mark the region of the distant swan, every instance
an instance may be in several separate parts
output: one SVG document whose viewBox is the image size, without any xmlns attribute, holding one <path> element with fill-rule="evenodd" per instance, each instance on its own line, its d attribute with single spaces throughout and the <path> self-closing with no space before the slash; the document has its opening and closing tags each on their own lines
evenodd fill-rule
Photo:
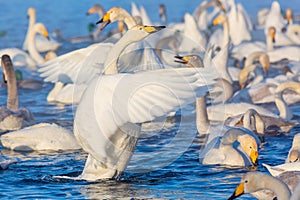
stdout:
<svg viewBox="0 0 300 200">
<path fill-rule="evenodd" d="M 50 39 L 45 37 L 41 35 L 37 35 L 35 38 L 34 42 L 38 51 L 40 52 L 55 51 L 63 44 L 59 43 L 51 38 Z M 23 50 L 29 50 L 29 41 L 30 33 L 34 27 L 34 26 L 36 23 L 36 13 L 35 8 L 31 7 L 28 9 L 27 17 L 28 15 L 29 21 L 28 28 L 24 43 L 23 44 Z"/>
<path fill-rule="evenodd" d="M 44 63 L 44 59 L 41 54 L 37 51 L 34 39 L 37 33 L 41 34 L 47 38 L 48 38 L 48 32 L 44 25 L 41 23 L 36 23 L 28 35 L 28 47 L 29 55 L 21 49 L 13 48 L 4 49 L 0 50 L 0 56 L 7 54 L 10 56 L 14 66 L 18 66 L 35 67 L 40 64 Z"/>
</svg>

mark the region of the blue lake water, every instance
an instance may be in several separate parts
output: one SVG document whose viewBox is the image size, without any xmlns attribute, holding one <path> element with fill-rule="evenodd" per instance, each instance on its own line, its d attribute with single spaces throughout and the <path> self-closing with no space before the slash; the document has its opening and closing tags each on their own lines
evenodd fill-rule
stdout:
<svg viewBox="0 0 300 200">
<path fill-rule="evenodd" d="M 10 166 L 8 170 L 0 171 L 0 199 L 7 199 L 128 199 L 132 198 L 141 199 L 225 199 L 230 196 L 243 174 L 252 169 L 242 168 L 229 168 L 214 165 L 210 166 L 199 164 L 198 157 L 201 147 L 201 138 L 198 138 L 194 122 L 188 120 L 181 124 L 183 133 L 176 132 L 179 124 L 175 123 L 157 132 L 143 133 L 136 149 L 136 154 L 133 158 L 128 168 L 118 181 L 105 181 L 93 183 L 82 181 L 75 181 L 55 179 L 54 175 L 63 175 L 76 176 L 83 170 L 86 154 L 81 151 L 59 152 L 41 152 L 19 153 L 1 148 L 1 156 L 12 158 L 18 158 L 19 162 Z M 87 35 L 87 24 L 98 20 L 98 16 L 85 16 L 87 9 L 95 3 L 101 3 L 106 10 L 113 6 L 121 6 L 130 11 L 131 1 L 123 1 L 59 0 L 44 1 L 38 0 L 12 0 L 6 1 L 0 0 L 1 15 L 0 24 L 0 31 L 6 31 L 7 35 L 0 38 L 0 48 L 15 47 L 21 47 L 27 30 L 27 8 L 32 5 L 36 8 L 38 21 L 45 23 L 50 32 L 57 28 L 62 30 L 64 38 Z M 51 104 L 46 101 L 46 96 L 52 87 L 51 83 L 45 83 L 45 88 L 37 91 L 19 90 L 21 106 L 30 108 L 34 115 L 37 122 L 53 122 L 68 128 L 72 129 L 74 107 Z M 292 142 L 293 135 L 300 132 L 299 125 L 286 135 L 266 137 L 267 142 L 260 151 L 258 171 L 266 172 L 261 163 L 276 165 L 284 162 Z M 192 12 L 201 1 L 194 1 L 178 0 L 174 1 L 164 0 L 139 0 L 137 5 L 144 5 L 153 21 L 159 21 L 157 10 L 159 3 L 166 4 L 169 21 L 174 22 L 181 21 L 185 12 Z M 271 4 L 270 0 L 259 0 L 249 1 L 239 0 L 254 19 L 258 10 Z M 293 7 L 296 13 L 300 14 L 300 0 L 280 0 L 282 8 Z M 59 54 L 89 45 L 87 43 L 77 44 L 64 43 L 63 47 L 56 52 Z M 296 121 L 300 121 L 300 103 L 292 106 Z M 6 101 L 6 88 L 0 88 L 0 105 L 4 105 Z M 26 78 L 34 77 L 38 79 L 38 74 L 32 71 L 25 73 Z M 249 195 L 242 199 L 253 199 Z"/>
</svg>

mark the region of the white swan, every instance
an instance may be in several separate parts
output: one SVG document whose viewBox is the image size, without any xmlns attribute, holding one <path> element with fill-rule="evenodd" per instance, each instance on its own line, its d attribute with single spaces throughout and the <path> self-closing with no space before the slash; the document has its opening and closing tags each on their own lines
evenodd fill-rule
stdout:
<svg viewBox="0 0 300 200">
<path fill-rule="evenodd" d="M 203 32 L 199 29 L 195 19 L 191 14 L 187 13 L 184 16 L 184 30 L 182 40 L 180 45 L 178 49 L 179 52 L 193 52 L 191 51 L 198 52 L 204 52 L 206 47 L 207 41 L 207 40 Z"/>
<path fill-rule="evenodd" d="M 232 195 L 228 200 L 232 200 L 244 194 L 245 193 L 256 193 L 256 195 L 259 191 L 266 190 L 271 190 L 274 194 L 277 200 L 288 200 L 293 199 L 291 200 L 299 199 L 299 194 L 297 191 L 296 193 L 292 195 L 290 190 L 286 184 L 281 180 L 278 178 L 259 172 L 247 172 L 243 177 L 240 184 L 237 187 L 235 191 Z M 264 196 L 264 199 L 267 198 L 273 199 L 274 197 L 272 193 L 271 196 Z M 261 199 L 259 196 L 255 196 L 260 199 Z"/>
<path fill-rule="evenodd" d="M 56 151 L 61 150 L 76 150 L 82 148 L 78 144 L 72 132 L 57 125 L 56 124 L 40 123 L 20 130 L 11 132 L 1 135 L 0 140 L 3 147 L 6 148 L 17 151 L 31 151 L 35 150 L 39 151 L 46 150 Z"/>
<path fill-rule="evenodd" d="M 212 83 L 212 79 L 216 77 L 209 69 L 166 69 L 143 72 L 134 74 L 119 74 L 100 77 L 92 82 L 84 94 L 78 107 L 75 117 L 75 125 L 74 129 L 76 138 L 85 151 L 89 153 L 83 173 L 78 178 L 90 181 L 107 178 L 118 178 L 125 169 L 131 157 L 139 135 L 140 130 L 140 126 L 134 123 L 140 123 L 151 120 L 157 117 L 164 115 L 177 108 L 180 104 L 194 101 L 195 97 L 193 93 L 195 89 L 199 91 L 201 96 L 205 94 L 207 90 L 206 83 Z M 115 70 L 106 70 L 110 72 Z M 101 98 L 98 98 L 100 94 Z"/>
<path fill-rule="evenodd" d="M 10 56 L 13 62 L 14 66 L 25 66 L 34 67 L 43 63 L 44 63 L 44 60 L 40 53 L 38 52 L 36 48 L 34 39 L 37 33 L 39 33 L 43 35 L 48 38 L 48 33 L 45 27 L 42 23 L 36 23 L 28 35 L 28 47 L 29 55 L 23 51 L 19 49 L 15 48 L 5 49 L 0 50 L 0 56 L 7 54 Z"/>
<path fill-rule="evenodd" d="M 3 69 L 3 75 L 4 79 L 7 83 L 8 94 L 7 99 L 7 108 L 5 107 L 0 107 L 0 131 L 4 131 L 17 130 L 23 127 L 30 125 L 34 122 L 34 119 L 32 114 L 29 109 L 23 108 L 19 108 L 18 96 L 17 83 L 14 70 L 11 59 L 8 55 L 3 55 L 1 58 L 1 65 Z"/>
<path fill-rule="evenodd" d="M 300 162 L 300 133 L 299 133 L 295 135 L 293 141 L 292 146 L 289 151 L 288 156 L 286 160 L 286 162 Z"/>
<path fill-rule="evenodd" d="M 35 38 L 35 44 L 38 51 L 41 52 L 54 51 L 58 49 L 62 44 L 58 42 L 51 38 L 52 37 L 47 38 L 41 35 L 37 35 Z M 27 16 L 29 19 L 28 29 L 27 32 L 23 45 L 23 50 L 29 50 L 29 41 L 30 33 L 34 27 L 34 26 L 36 23 L 36 12 L 34 8 L 33 7 L 29 7 L 31 8 L 28 8 Z"/>
<path fill-rule="evenodd" d="M 270 48 L 268 52 L 267 52 L 270 58 L 271 63 L 272 62 L 275 62 L 285 58 L 289 59 L 291 61 L 300 61 L 300 54 L 299 56 L 300 51 L 300 47 L 296 46 L 287 46 L 276 48 L 273 47 L 273 43 L 270 43 L 271 50 Z M 277 32 L 275 28 L 270 26 L 269 31 L 275 36 L 274 40 L 276 41 L 276 36 Z"/>
<path fill-rule="evenodd" d="M 233 0 L 228 0 L 230 1 L 226 1 L 230 4 L 230 9 L 227 14 L 227 17 L 229 22 L 229 26 L 230 36 L 233 44 L 236 45 L 240 44 L 243 41 L 247 41 L 251 40 L 251 36 L 250 31 L 252 29 L 252 25 L 250 19 L 248 15 L 241 4 L 236 5 L 235 1 Z"/>
</svg>

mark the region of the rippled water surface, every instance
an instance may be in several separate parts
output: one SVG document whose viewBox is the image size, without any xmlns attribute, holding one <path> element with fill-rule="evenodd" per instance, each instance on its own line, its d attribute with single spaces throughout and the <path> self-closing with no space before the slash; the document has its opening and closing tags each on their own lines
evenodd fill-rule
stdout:
<svg viewBox="0 0 300 200">
<path fill-rule="evenodd" d="M 1 156 L 12 158 L 18 158 L 19 162 L 10 166 L 8 170 L 0 171 L 0 199 L 7 199 L 110 199 L 127 198 L 148 199 L 152 198 L 173 199 L 225 199 L 229 197 L 243 174 L 252 169 L 240 168 L 227 168 L 220 166 L 206 166 L 198 163 L 198 157 L 202 139 L 198 138 L 193 120 L 187 120 L 179 125 L 181 132 L 177 132 L 179 124 L 175 121 L 159 132 L 143 132 L 140 139 L 134 156 L 128 168 L 118 181 L 107 181 L 92 183 L 81 181 L 64 180 L 53 178 L 57 175 L 78 176 L 83 169 L 86 155 L 83 151 L 57 152 L 40 152 L 18 153 L 1 148 Z M 106 9 L 116 5 L 122 6 L 129 10 L 131 1 L 126 0 L 122 1 L 60 0 L 43 1 L 39 0 L 12 0 L 6 1 L 0 0 L 1 17 L 0 22 L 0 31 L 6 32 L 6 36 L 0 37 L 0 48 L 13 47 L 21 47 L 24 39 L 27 28 L 26 12 L 29 6 L 34 6 L 37 10 L 38 20 L 46 24 L 50 32 L 57 28 L 61 29 L 65 38 L 87 34 L 86 24 L 99 20 L 96 16 L 85 16 L 87 9 L 95 3 L 102 3 Z M 37 122 L 54 122 L 71 129 L 73 124 L 73 113 L 76 107 L 59 105 L 47 103 L 46 96 L 53 86 L 46 82 L 43 89 L 37 91 L 19 90 L 20 100 L 20 105 L 30 108 L 34 115 Z M 291 130 L 288 135 L 270 136 L 266 137 L 267 142 L 260 151 L 258 171 L 266 171 L 260 164 L 264 163 L 275 165 L 283 163 L 290 147 L 294 133 L 300 132 L 299 126 Z M 141 0 L 137 2 L 146 7 L 152 20 L 159 21 L 157 8 L 160 3 L 166 3 L 169 20 L 173 22 L 180 21 L 185 12 L 192 12 L 201 1 Z M 270 6 L 271 1 L 246 1 L 240 0 L 245 6 L 252 17 L 261 8 Z M 85 43 L 71 44 L 66 42 L 58 52 L 58 54 L 89 45 Z M 280 1 L 283 8 L 293 7 L 296 13 L 300 13 L 300 2 L 296 0 L 285 1 Z M 292 106 L 296 121 L 300 121 L 300 103 Z M 0 104 L 4 105 L 6 101 L 6 88 L 0 88 Z M 38 78 L 38 74 L 34 71 L 27 71 L 23 76 Z M 242 199 L 252 199 L 249 195 Z"/>
</svg>

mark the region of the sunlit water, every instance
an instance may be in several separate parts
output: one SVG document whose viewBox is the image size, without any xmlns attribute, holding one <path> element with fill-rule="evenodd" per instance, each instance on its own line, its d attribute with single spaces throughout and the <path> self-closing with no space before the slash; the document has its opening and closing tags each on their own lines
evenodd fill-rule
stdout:
<svg viewBox="0 0 300 200">
<path fill-rule="evenodd" d="M 242 168 L 228 168 L 221 166 L 208 166 L 199 164 L 198 159 L 202 139 L 198 137 L 192 116 L 187 116 L 191 118 L 181 123 L 176 122 L 157 132 L 143 132 L 136 148 L 136 152 L 128 168 L 119 180 L 90 183 L 83 181 L 76 181 L 56 179 L 52 176 L 59 175 L 77 176 L 82 171 L 86 156 L 83 151 L 58 152 L 40 152 L 18 153 L 1 148 L 1 155 L 8 158 L 18 158 L 18 163 L 12 165 L 6 170 L 0 172 L 0 199 L 7 199 L 66 199 L 110 199 L 127 198 L 148 199 L 152 198 L 173 199 L 225 199 L 229 197 L 243 174 L 252 169 Z M 37 10 L 37 19 L 46 24 L 51 33 L 56 27 L 62 29 L 64 38 L 87 35 L 86 25 L 90 22 L 96 22 L 99 18 L 95 16 L 85 16 L 86 10 L 95 3 L 102 3 L 106 9 L 116 5 L 130 9 L 130 1 L 101 1 L 57 0 L 47 1 L 31 0 L 25 1 L 17 0 L 1 1 L 0 6 L 1 10 L 0 31 L 6 31 L 6 36 L 0 38 L 0 48 L 13 47 L 21 47 L 23 42 L 27 27 L 26 11 L 29 6 L 35 6 Z M 53 85 L 46 82 L 44 89 L 36 91 L 19 89 L 20 105 L 30 108 L 34 115 L 37 122 L 54 122 L 71 129 L 73 124 L 73 113 L 76 108 L 47 103 L 46 96 Z M 258 171 L 266 172 L 261 163 L 275 165 L 283 163 L 286 157 L 292 141 L 293 135 L 300 132 L 299 125 L 286 135 L 266 137 L 267 142 L 260 151 Z M 200 1 L 187 1 L 183 0 L 173 1 L 152 1 L 144 0 L 138 2 L 146 7 L 150 14 L 150 18 L 154 21 L 159 21 L 157 10 L 159 3 L 163 3 L 167 5 L 169 21 L 175 22 L 182 20 L 184 13 L 193 11 Z M 270 6 L 270 1 L 257 1 L 242 1 L 246 8 L 254 19 L 254 14 L 261 8 Z M 56 53 L 61 54 L 80 47 L 86 47 L 88 43 L 74 44 L 64 42 L 63 47 Z M 300 8 L 298 0 L 287 1 L 281 0 L 282 8 L 293 7 L 296 13 L 300 13 Z M 6 101 L 6 88 L 0 88 L 0 101 L 3 106 Z M 295 120 L 300 120 L 300 104 L 293 106 L 293 111 L 296 115 Z M 38 74 L 34 71 L 27 71 L 23 76 L 38 78 Z M 252 199 L 249 195 L 242 199 Z"/>
</svg>

